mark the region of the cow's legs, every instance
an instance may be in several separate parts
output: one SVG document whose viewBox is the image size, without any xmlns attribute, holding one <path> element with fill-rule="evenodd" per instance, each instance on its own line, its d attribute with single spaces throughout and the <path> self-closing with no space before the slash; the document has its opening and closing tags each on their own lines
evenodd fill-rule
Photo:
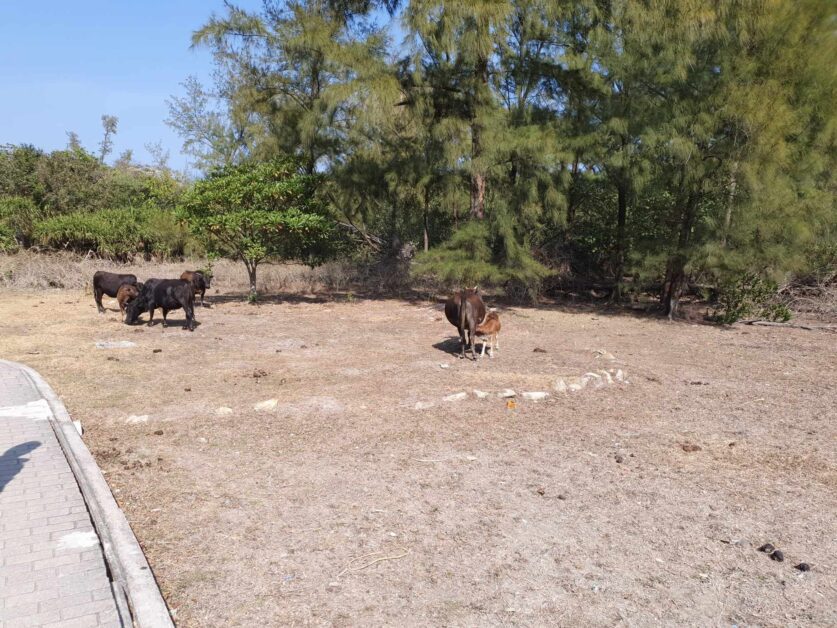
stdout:
<svg viewBox="0 0 837 628">
<path fill-rule="evenodd" d="M 152 326 L 153 322 L 153 318 L 155 310 L 154 308 L 150 308 L 149 311 L 149 320 L 147 324 L 148 326 Z"/>
<path fill-rule="evenodd" d="M 94 299 L 96 303 L 99 314 L 106 312 L 102 304 L 102 299 L 103 293 L 102 289 L 94 288 Z"/>
<path fill-rule="evenodd" d="M 201 307 L 205 307 L 204 300 L 205 290 L 201 290 L 200 295 L 200 297 Z"/>
<path fill-rule="evenodd" d="M 186 323 L 183 328 L 185 330 L 194 331 L 194 309 L 188 306 L 184 308 L 186 316 Z"/>
<path fill-rule="evenodd" d="M 162 309 L 163 313 L 163 327 L 167 327 L 167 318 L 168 310 L 165 308 Z"/>
<path fill-rule="evenodd" d="M 486 340 L 488 340 L 484 337 L 480 340 L 482 340 L 482 348 L 481 352 L 480 357 L 483 358 L 485 354 L 486 344 Z"/>
<path fill-rule="evenodd" d="M 460 332 L 461 355 L 461 359 L 465 359 L 465 351 L 467 343 L 465 328 L 459 330 Z"/>
</svg>

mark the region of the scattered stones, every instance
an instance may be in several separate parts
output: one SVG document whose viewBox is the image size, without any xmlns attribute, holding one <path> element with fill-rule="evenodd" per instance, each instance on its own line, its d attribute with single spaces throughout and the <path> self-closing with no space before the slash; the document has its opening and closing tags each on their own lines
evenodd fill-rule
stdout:
<svg viewBox="0 0 837 628">
<path fill-rule="evenodd" d="M 435 404 L 432 402 L 425 402 L 419 401 L 414 405 L 414 409 L 417 410 L 426 410 L 432 408 Z"/>
<path fill-rule="evenodd" d="M 803 562 L 800 563 L 794 566 L 794 568 L 802 572 L 807 572 L 811 570 L 810 564 Z"/>
<path fill-rule="evenodd" d="M 770 554 L 771 553 L 776 549 L 773 545 L 769 543 L 764 544 L 758 548 L 758 551 Z"/>
<path fill-rule="evenodd" d="M 782 551 L 778 549 L 776 549 L 770 554 L 770 558 L 775 561 L 779 562 L 783 562 L 784 560 L 784 556 Z"/>
<path fill-rule="evenodd" d="M 588 383 L 591 383 L 595 388 L 599 388 L 605 385 L 604 381 L 603 381 L 601 376 L 597 373 L 592 372 L 588 372 L 583 375 L 583 379 L 586 379 Z"/>
<path fill-rule="evenodd" d="M 563 393 L 567 392 L 568 388 L 566 384 L 563 379 L 559 379 L 554 383 L 553 387 L 555 391 Z"/>
<path fill-rule="evenodd" d="M 498 397 L 503 398 L 512 398 L 516 397 L 516 393 L 514 390 L 510 389 L 506 389 L 498 393 Z"/>
<path fill-rule="evenodd" d="M 136 343 L 129 341 L 100 341 L 95 343 L 96 348 L 103 349 L 109 349 L 128 348 L 135 347 Z"/>
<path fill-rule="evenodd" d="M 162 349 L 157 348 L 152 350 L 152 353 L 156 354 L 157 353 L 161 353 L 162 351 Z"/>
<path fill-rule="evenodd" d="M 439 367 L 443 369 L 447 369 L 450 368 L 450 364 L 445 363 L 441 363 L 440 362 Z"/>
<path fill-rule="evenodd" d="M 535 353 L 547 353 L 547 350 L 543 349 L 539 347 L 537 347 L 533 349 L 534 354 Z"/>
<path fill-rule="evenodd" d="M 270 411 L 275 409 L 278 404 L 278 400 L 274 398 L 275 399 L 269 399 L 258 403 L 254 405 L 254 410 L 259 411 Z"/>
<path fill-rule="evenodd" d="M 261 377 L 266 377 L 268 374 L 265 370 L 261 369 L 255 369 L 252 374 L 252 377 L 256 379 L 263 378 Z"/>
<path fill-rule="evenodd" d="M 129 415 L 126 420 L 126 424 L 135 424 L 146 423 L 149 419 L 149 415 Z"/>
<path fill-rule="evenodd" d="M 540 401 L 546 399 L 550 394 L 546 392 L 534 391 L 532 392 L 525 392 L 522 394 L 523 398 L 532 401 Z"/>
<path fill-rule="evenodd" d="M 700 446 L 692 443 L 680 443 L 680 447 L 683 451 L 688 453 L 700 451 L 703 449 Z"/>
<path fill-rule="evenodd" d="M 611 385 L 614 381 L 611 375 L 608 371 L 604 370 L 601 370 L 597 372 L 600 373 L 603 380 L 607 385 Z"/>
<path fill-rule="evenodd" d="M 224 416 L 232 414 L 233 412 L 232 408 L 231 408 L 223 406 L 218 408 L 215 411 L 216 415 L 220 416 Z"/>
<path fill-rule="evenodd" d="M 488 397 L 490 393 L 475 389 L 474 388 L 473 392 L 476 397 L 480 399 L 484 399 Z"/>
<path fill-rule="evenodd" d="M 611 361 L 616 359 L 614 355 L 611 353 L 604 350 L 599 349 L 594 352 L 595 353 L 597 358 L 603 358 Z"/>
<path fill-rule="evenodd" d="M 623 372 L 621 369 L 617 369 L 616 374 L 615 372 L 614 378 L 617 382 L 621 382 L 624 381 L 625 377 Z"/>
<path fill-rule="evenodd" d="M 455 393 L 444 397 L 444 401 L 449 402 L 459 401 L 467 399 L 468 396 L 467 392 L 461 392 Z"/>
</svg>

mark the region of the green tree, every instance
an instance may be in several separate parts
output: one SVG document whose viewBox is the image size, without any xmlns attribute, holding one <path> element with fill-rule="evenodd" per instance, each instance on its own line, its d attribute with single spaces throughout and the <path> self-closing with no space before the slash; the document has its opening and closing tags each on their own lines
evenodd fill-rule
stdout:
<svg viewBox="0 0 837 628">
<path fill-rule="evenodd" d="M 229 166 L 196 183 L 182 201 L 183 215 L 193 231 L 204 243 L 208 252 L 242 261 L 247 269 L 252 300 L 257 297 L 257 270 L 259 265 L 267 260 L 298 261 L 315 266 L 337 253 L 338 241 L 334 221 L 323 213 L 315 198 L 315 190 L 319 179 L 316 175 L 300 174 L 297 164 L 286 160 Z"/>
</svg>

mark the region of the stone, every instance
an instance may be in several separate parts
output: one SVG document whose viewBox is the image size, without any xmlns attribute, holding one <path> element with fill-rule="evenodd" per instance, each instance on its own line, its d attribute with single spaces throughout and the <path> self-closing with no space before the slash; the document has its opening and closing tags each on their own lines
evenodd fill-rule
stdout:
<svg viewBox="0 0 837 628">
<path fill-rule="evenodd" d="M 474 389 L 473 392 L 476 397 L 480 399 L 484 399 L 488 397 L 489 395 L 490 394 L 484 391 Z"/>
<path fill-rule="evenodd" d="M 467 392 L 461 392 L 455 393 L 444 397 L 444 401 L 451 402 L 465 400 L 468 396 Z"/>
<path fill-rule="evenodd" d="M 431 408 L 435 405 L 433 402 L 425 402 L 419 401 L 414 405 L 414 409 L 417 410 L 425 410 Z"/>
<path fill-rule="evenodd" d="M 440 363 L 439 366 L 440 368 L 445 369 L 446 369 L 450 368 L 450 365 L 446 363 Z"/>
<path fill-rule="evenodd" d="M 149 415 L 129 415 L 126 420 L 126 423 L 131 424 L 135 424 L 146 423 L 149 419 Z"/>
<path fill-rule="evenodd" d="M 554 390 L 557 392 L 565 393 L 568 389 L 567 385 L 564 380 L 559 378 L 553 385 Z"/>
<path fill-rule="evenodd" d="M 129 341 L 100 341 L 95 343 L 96 348 L 105 349 L 130 348 L 136 346 L 136 343 Z"/>
<path fill-rule="evenodd" d="M 278 399 L 269 399 L 258 403 L 254 405 L 254 410 L 263 412 L 275 410 L 278 404 Z"/>
<path fill-rule="evenodd" d="M 595 388 L 599 388 L 605 385 L 601 377 L 598 373 L 588 372 L 583 375 L 583 379 L 587 379 L 588 383 L 592 383 Z"/>
<path fill-rule="evenodd" d="M 614 378 L 617 382 L 621 382 L 624 381 L 625 377 L 623 372 L 622 369 L 617 369 L 616 374 L 615 372 Z"/>
<path fill-rule="evenodd" d="M 511 398 L 516 397 L 516 393 L 514 390 L 510 389 L 506 389 L 498 393 L 498 397 L 503 398 Z"/>
<path fill-rule="evenodd" d="M 224 416 L 232 414 L 233 412 L 232 408 L 231 408 L 223 406 L 218 408 L 215 411 L 216 415 L 220 416 Z"/>
<path fill-rule="evenodd" d="M 604 370 L 600 370 L 599 372 L 601 375 L 604 381 L 607 385 L 611 385 L 614 381 L 611 375 L 608 371 Z"/>
<path fill-rule="evenodd" d="M 534 391 L 531 392 L 524 392 L 522 395 L 524 399 L 532 401 L 540 401 L 546 399 L 550 394 L 546 392 Z"/>
</svg>

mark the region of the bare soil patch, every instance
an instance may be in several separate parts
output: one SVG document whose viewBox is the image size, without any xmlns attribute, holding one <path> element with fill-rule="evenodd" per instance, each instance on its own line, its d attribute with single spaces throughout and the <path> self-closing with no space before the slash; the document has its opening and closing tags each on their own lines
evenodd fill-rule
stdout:
<svg viewBox="0 0 837 628">
<path fill-rule="evenodd" d="M 506 308 L 498 355 L 477 364 L 452 357 L 454 331 L 435 302 L 384 300 L 277 299 L 255 307 L 218 294 L 212 307 L 197 310 L 197 331 L 123 326 L 114 305 L 101 317 L 81 289 L 0 293 L 0 356 L 31 365 L 45 375 L 86 430 L 85 437 L 141 542 L 180 626 L 357 625 L 835 625 L 837 590 L 837 339 L 833 334 L 766 327 L 723 328 L 561 308 Z M 604 368 L 622 368 L 631 382 L 562 395 L 551 391 L 555 379 Z M 514 410 L 495 394 L 504 389 L 553 392 L 545 402 L 518 400 Z M 756 550 L 768 541 L 785 554 L 781 563 Z M 96 341 L 136 342 L 132 349 L 96 349 Z M 257 413 L 255 403 L 276 398 L 275 408 Z M 443 396 L 467 390 L 467 400 L 443 402 Z M 812 567 L 807 573 L 792 567 L 803 561 Z M 494 394 L 477 400 L 473 388 Z"/>
</svg>

